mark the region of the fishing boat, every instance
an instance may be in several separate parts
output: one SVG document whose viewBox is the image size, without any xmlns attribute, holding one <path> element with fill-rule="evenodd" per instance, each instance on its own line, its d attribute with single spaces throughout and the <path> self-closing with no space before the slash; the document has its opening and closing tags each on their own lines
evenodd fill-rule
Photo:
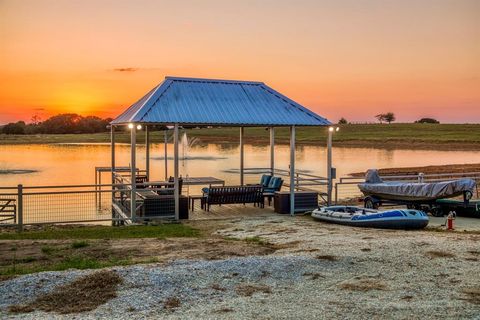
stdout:
<svg viewBox="0 0 480 320">
<path fill-rule="evenodd" d="M 318 208 L 312 212 L 312 216 L 315 220 L 351 226 L 375 228 L 396 229 L 420 229 L 424 228 L 428 225 L 429 221 L 427 214 L 422 211 L 407 209 L 395 209 L 383 211 L 352 206 L 329 206 Z"/>
<path fill-rule="evenodd" d="M 394 182 L 386 182 L 381 179 L 376 169 L 367 170 L 365 182 L 358 184 L 360 191 L 365 195 L 364 200 L 365 208 L 377 209 L 383 204 L 390 204 L 405 205 L 409 208 L 421 209 L 430 212 L 435 216 L 441 216 L 442 214 L 435 202 L 439 199 L 443 199 L 457 197 L 463 195 L 463 200 L 466 205 L 471 198 L 476 187 L 476 182 L 472 179 L 467 178 L 447 181 L 431 182 L 404 182 L 400 181 Z"/>
</svg>

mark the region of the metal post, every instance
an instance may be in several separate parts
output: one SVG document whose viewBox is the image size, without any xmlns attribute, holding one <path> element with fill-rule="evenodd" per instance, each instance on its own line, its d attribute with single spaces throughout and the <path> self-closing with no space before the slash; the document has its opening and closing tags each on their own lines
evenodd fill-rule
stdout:
<svg viewBox="0 0 480 320">
<path fill-rule="evenodd" d="M 169 130 L 165 129 L 164 134 L 164 160 L 165 166 L 164 170 L 165 180 L 166 182 L 168 179 L 168 161 L 167 157 L 168 153 L 167 151 L 168 141 L 168 131 Z"/>
<path fill-rule="evenodd" d="M 290 131 L 290 213 L 293 217 L 294 214 L 295 204 L 295 126 L 291 126 Z"/>
<path fill-rule="evenodd" d="M 174 187 L 175 209 L 175 219 L 179 221 L 179 196 L 180 192 L 179 187 L 179 127 L 177 122 L 174 127 Z"/>
<path fill-rule="evenodd" d="M 327 189 L 327 205 L 331 206 L 332 196 L 332 185 L 333 181 L 332 176 L 332 145 L 333 127 L 329 127 L 331 128 L 328 128 L 327 151 L 327 178 L 328 182 Z"/>
<path fill-rule="evenodd" d="M 135 221 L 136 209 L 136 126 L 135 124 L 131 130 L 131 194 L 130 213 L 132 221 Z"/>
<path fill-rule="evenodd" d="M 274 149 L 275 145 L 274 138 L 274 127 L 270 127 L 270 172 L 273 177 L 275 172 L 274 161 L 275 161 L 274 154 Z"/>
<path fill-rule="evenodd" d="M 110 183 L 114 184 L 115 178 L 114 180 L 115 168 L 115 132 L 114 127 L 115 126 L 111 125 L 111 174 L 112 182 Z"/>
<path fill-rule="evenodd" d="M 148 126 L 145 126 L 145 136 L 146 160 L 145 165 L 146 171 L 147 181 L 150 181 L 150 138 Z"/>
<path fill-rule="evenodd" d="M 17 219 L 18 231 L 21 232 L 23 231 L 23 185 L 21 184 L 18 185 L 17 202 Z"/>
<path fill-rule="evenodd" d="M 240 185 L 244 185 L 244 127 L 240 127 Z"/>
</svg>

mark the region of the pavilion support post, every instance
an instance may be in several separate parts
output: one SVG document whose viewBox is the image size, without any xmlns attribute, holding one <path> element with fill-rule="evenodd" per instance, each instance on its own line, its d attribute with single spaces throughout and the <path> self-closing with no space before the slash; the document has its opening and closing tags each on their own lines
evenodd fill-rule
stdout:
<svg viewBox="0 0 480 320">
<path fill-rule="evenodd" d="M 132 221 L 135 221 L 136 209 L 136 126 L 134 125 L 131 129 L 131 184 L 131 191 L 130 212 L 130 216 Z"/>
<path fill-rule="evenodd" d="M 147 181 L 150 181 L 150 136 L 149 127 L 147 126 L 145 126 L 145 152 L 146 158 L 145 163 L 145 167 L 147 179 Z"/>
<path fill-rule="evenodd" d="M 174 126 L 174 187 L 175 209 L 175 219 L 179 221 L 179 197 L 180 193 L 179 186 L 179 127 L 177 122 Z"/>
<path fill-rule="evenodd" d="M 167 159 L 168 153 L 167 149 L 168 145 L 168 131 L 169 130 L 165 129 L 164 134 L 164 171 L 165 181 L 169 180 L 168 179 L 168 157 Z"/>
<path fill-rule="evenodd" d="M 114 184 L 115 179 L 114 174 L 115 176 L 115 130 L 113 125 L 112 124 L 110 129 L 111 139 L 111 177 L 112 179 L 111 183 Z"/>
<path fill-rule="evenodd" d="M 294 214 L 295 204 L 295 126 L 291 126 L 290 131 L 290 213 L 293 217 Z"/>
<path fill-rule="evenodd" d="M 275 151 L 274 153 L 275 148 L 274 135 L 275 135 L 274 131 L 274 127 L 270 127 L 270 173 L 273 177 L 275 173 L 275 165 L 274 160 L 275 162 Z"/>
<path fill-rule="evenodd" d="M 240 127 L 240 185 L 244 185 L 244 127 Z"/>
<path fill-rule="evenodd" d="M 329 128 L 328 132 L 327 147 L 327 204 L 329 207 L 332 203 L 332 192 L 333 188 L 332 169 L 332 146 L 333 132 L 332 128 Z"/>
</svg>

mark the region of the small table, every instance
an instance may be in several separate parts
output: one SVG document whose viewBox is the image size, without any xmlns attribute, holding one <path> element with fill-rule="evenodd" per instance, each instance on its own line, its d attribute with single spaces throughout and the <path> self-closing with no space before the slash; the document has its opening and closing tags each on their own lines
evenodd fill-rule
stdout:
<svg viewBox="0 0 480 320">
<path fill-rule="evenodd" d="M 191 195 L 189 196 L 190 202 L 191 210 L 193 213 L 194 209 L 195 200 L 200 200 L 201 202 L 201 207 L 202 211 L 204 209 L 205 201 L 205 196 L 203 195 Z"/>
</svg>

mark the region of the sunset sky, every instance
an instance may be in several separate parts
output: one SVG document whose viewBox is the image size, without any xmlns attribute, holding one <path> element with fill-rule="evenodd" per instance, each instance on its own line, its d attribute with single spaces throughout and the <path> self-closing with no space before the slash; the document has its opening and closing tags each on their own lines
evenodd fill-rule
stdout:
<svg viewBox="0 0 480 320">
<path fill-rule="evenodd" d="M 343 116 L 351 121 L 374 121 L 375 114 L 388 111 L 396 112 L 398 121 L 408 122 L 423 117 L 434 117 L 443 122 L 480 122 L 480 0 L 310 0 L 298 1 L 266 0 L 131 1 L 113 0 L 0 0 L 0 124 L 18 120 L 29 121 L 35 113 L 44 119 L 53 114 L 71 112 L 84 115 L 115 116 L 164 79 L 165 75 L 262 81 L 333 122 Z"/>
</svg>

